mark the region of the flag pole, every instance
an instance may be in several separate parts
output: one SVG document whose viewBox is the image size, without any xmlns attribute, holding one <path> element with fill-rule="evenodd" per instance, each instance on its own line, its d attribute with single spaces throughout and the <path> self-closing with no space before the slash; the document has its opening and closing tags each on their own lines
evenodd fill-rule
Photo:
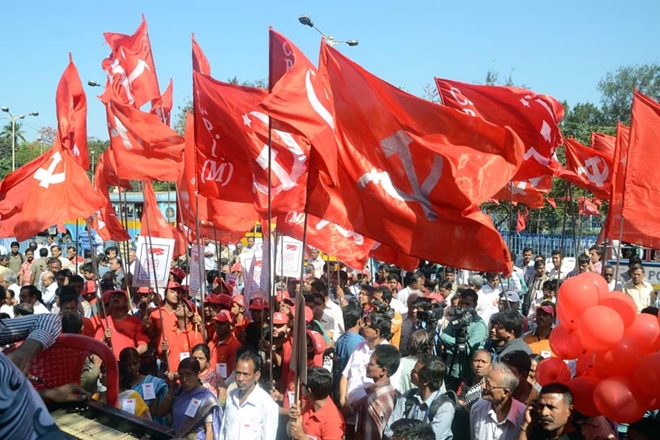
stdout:
<svg viewBox="0 0 660 440">
<path fill-rule="evenodd" d="M 93 270 L 98 282 L 96 282 L 96 291 L 97 301 L 100 300 L 103 313 L 106 325 L 106 328 L 110 328 L 109 326 L 109 322 L 104 302 L 103 301 L 102 295 L 100 291 L 100 282 L 97 263 L 96 259 L 96 255 L 93 254 L 91 259 Z M 91 225 L 89 220 L 87 217 L 86 221 L 87 227 L 87 232 L 91 243 Z M 110 347 L 113 351 L 112 345 Z"/>
<path fill-rule="evenodd" d="M 270 355 L 271 359 L 269 365 L 269 378 L 272 383 L 273 379 L 273 358 L 272 354 L 273 350 L 273 320 L 275 304 L 275 299 L 272 282 L 274 263 L 274 259 L 273 246 L 271 225 L 272 219 L 272 120 L 269 114 L 268 119 L 268 180 L 267 195 L 268 199 L 267 210 L 267 223 L 266 227 L 268 231 L 268 238 L 269 242 L 268 249 L 267 290 L 269 297 L 269 310 L 271 331 L 269 333 Z M 269 34 L 269 77 L 268 92 L 271 93 L 273 86 L 273 72 L 272 57 L 270 54 L 273 54 L 272 39 Z M 262 227 L 262 237 L 264 236 L 263 231 L 263 224 Z M 275 255 L 277 249 L 275 246 Z"/>
<path fill-rule="evenodd" d="M 618 241 L 617 258 L 614 279 L 616 286 L 616 281 L 619 279 L 620 263 L 622 251 L 622 242 L 624 226 L 624 218 L 622 212 L 620 223 L 620 227 Z M 614 245 L 613 248 L 614 251 Z"/>
<path fill-rule="evenodd" d="M 293 404 L 296 405 L 300 400 L 300 394 L 301 374 L 303 370 L 306 376 L 306 365 L 298 365 L 301 357 L 301 349 L 304 353 L 301 358 L 306 359 L 306 330 L 300 326 L 304 327 L 305 317 L 305 304 L 303 296 L 303 282 L 305 263 L 304 257 L 301 264 L 300 279 L 296 301 L 296 319 L 294 322 L 294 334 L 292 354 L 292 359 L 296 364 L 294 380 L 294 400 Z M 308 216 L 305 212 L 304 217 L 302 244 L 303 253 L 306 247 L 306 240 L 308 224 Z"/>
<path fill-rule="evenodd" d="M 577 242 L 576 223 L 577 222 L 576 217 L 575 207 L 573 202 L 572 193 L 572 189 L 573 188 L 569 187 L 569 199 L 571 210 L 572 229 L 573 233 L 574 244 L 574 248 L 576 263 L 576 269 L 577 267 L 577 260 L 579 252 L 579 243 Z"/>
<path fill-rule="evenodd" d="M 78 252 L 79 248 L 82 252 L 84 258 L 84 251 L 80 243 L 79 224 L 79 218 L 76 218 L 76 259 L 79 255 Z M 74 264 L 75 264 L 75 272 L 77 276 L 79 272 L 78 264 L 78 261 L 76 260 Z M 91 242 L 90 244 L 90 249 L 91 247 Z"/>
<path fill-rule="evenodd" d="M 202 306 L 203 307 L 204 296 L 205 292 L 205 266 L 201 266 L 203 264 L 205 265 L 205 256 L 201 246 L 202 239 L 201 236 L 201 232 L 200 219 L 198 214 L 196 217 L 196 242 L 199 261 L 198 265 L 199 287 L 199 295 Z M 195 194 L 196 210 L 199 214 L 199 199 L 198 194 Z M 197 326 L 195 326 L 195 339 L 197 336 Z M 195 302 L 195 308 L 197 308 L 196 301 Z"/>
<path fill-rule="evenodd" d="M 152 266 L 150 270 L 154 276 L 154 287 L 156 292 L 158 293 L 158 285 L 157 276 L 155 268 L 155 258 L 152 251 L 153 248 L 148 210 L 143 211 L 146 222 L 148 246 L 150 251 L 151 261 Z M 164 325 L 162 311 L 162 304 L 158 309 L 159 313 L 159 317 L 161 326 L 161 333 L 163 337 L 163 341 L 167 342 L 165 333 L 164 329 Z M 145 184 L 143 180 L 142 184 L 143 198 L 144 196 L 144 190 Z M 167 293 L 166 290 L 163 295 L 163 300 L 166 301 L 165 297 Z M 165 285 L 165 290 L 167 288 Z"/>
<path fill-rule="evenodd" d="M 513 248 L 513 183 L 511 180 L 509 183 L 510 198 L 509 203 L 510 201 L 509 208 L 509 254 Z M 515 261 L 511 263 L 515 265 Z"/>
</svg>

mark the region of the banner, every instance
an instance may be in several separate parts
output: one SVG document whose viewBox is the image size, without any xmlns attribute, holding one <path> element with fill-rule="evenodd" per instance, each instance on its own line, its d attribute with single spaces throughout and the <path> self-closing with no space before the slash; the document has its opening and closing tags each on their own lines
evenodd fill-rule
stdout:
<svg viewBox="0 0 660 440">
<path fill-rule="evenodd" d="M 175 240 L 167 238 L 147 237 L 139 235 L 138 239 L 136 252 L 137 258 L 135 266 L 135 273 L 133 279 L 133 287 L 150 287 L 155 288 L 157 281 L 158 288 L 166 287 L 169 277 L 170 264 L 174 250 Z"/>
<path fill-rule="evenodd" d="M 301 267 L 303 260 L 303 246 L 302 242 L 293 238 L 285 236 L 281 236 L 278 246 L 278 255 L 280 261 L 277 262 L 276 274 L 283 277 L 300 278 Z"/>
</svg>

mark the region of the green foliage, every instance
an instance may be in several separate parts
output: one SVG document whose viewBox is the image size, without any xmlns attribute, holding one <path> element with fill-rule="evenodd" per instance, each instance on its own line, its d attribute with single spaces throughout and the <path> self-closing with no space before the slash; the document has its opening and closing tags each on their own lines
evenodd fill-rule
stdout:
<svg viewBox="0 0 660 440">
<path fill-rule="evenodd" d="M 604 78 L 598 83 L 598 88 L 601 93 L 601 101 L 604 114 L 606 120 L 609 125 L 615 126 L 618 120 L 629 126 L 633 91 L 635 87 L 642 93 L 647 95 L 656 100 L 660 99 L 660 64 L 641 64 L 643 65 L 623 66 L 619 68 L 614 72 L 608 72 Z"/>
</svg>

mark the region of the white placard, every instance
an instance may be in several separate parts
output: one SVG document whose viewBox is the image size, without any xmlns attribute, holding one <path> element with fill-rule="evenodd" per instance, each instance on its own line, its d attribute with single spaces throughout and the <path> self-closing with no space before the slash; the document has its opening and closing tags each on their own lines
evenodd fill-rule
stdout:
<svg viewBox="0 0 660 440">
<path fill-rule="evenodd" d="M 136 399 L 132 398 L 130 399 L 126 399 L 122 401 L 122 410 L 132 414 L 135 414 L 136 404 Z"/>
<path fill-rule="evenodd" d="M 159 288 L 166 286 L 169 279 L 170 264 L 173 254 L 175 239 L 153 237 L 150 239 L 144 236 L 139 236 L 137 244 L 137 258 L 135 266 L 135 273 L 133 279 L 133 287 L 150 287 L 155 288 L 157 283 Z"/>
<path fill-rule="evenodd" d="M 154 388 L 154 384 L 152 383 L 147 383 L 142 385 L 142 391 L 143 399 L 146 400 L 151 400 L 156 398 L 155 390 Z"/>
<path fill-rule="evenodd" d="M 216 374 L 218 374 L 222 379 L 226 379 L 227 377 L 227 364 L 225 363 L 217 363 L 216 366 Z"/>
<path fill-rule="evenodd" d="M 276 270 L 277 275 L 285 277 L 295 278 L 299 278 L 300 275 L 303 257 L 303 247 L 302 242 L 291 237 L 283 236 L 278 244 L 278 258 Z"/>
<path fill-rule="evenodd" d="M 189 291 L 191 296 L 198 296 L 201 291 L 202 283 L 200 279 L 200 263 L 203 267 L 204 262 L 203 261 L 204 246 L 193 243 L 191 250 L 190 266 L 189 279 Z M 200 260 L 200 250 L 202 254 L 200 262 Z M 205 271 L 201 272 L 205 274 Z"/>
<path fill-rule="evenodd" d="M 200 399 L 192 398 L 185 412 L 185 415 L 191 417 L 195 417 L 196 414 L 201 404 L 201 400 Z"/>
</svg>

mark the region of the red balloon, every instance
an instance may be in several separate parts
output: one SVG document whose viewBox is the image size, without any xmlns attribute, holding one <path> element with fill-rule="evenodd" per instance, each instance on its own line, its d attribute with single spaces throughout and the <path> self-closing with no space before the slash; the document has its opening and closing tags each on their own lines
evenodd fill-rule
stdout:
<svg viewBox="0 0 660 440">
<path fill-rule="evenodd" d="M 568 310 L 568 306 L 565 306 L 563 302 L 558 302 L 556 307 L 557 317 L 558 322 L 562 325 L 568 330 L 572 332 L 577 331 L 580 316 L 574 316 L 574 313 Z"/>
<path fill-rule="evenodd" d="M 597 290 L 599 299 L 609 294 L 609 288 L 607 282 L 603 276 L 598 273 L 594 272 L 588 272 L 578 275 L 584 278 L 588 284 L 593 283 Z"/>
<path fill-rule="evenodd" d="M 637 385 L 643 389 L 644 393 L 652 397 L 660 398 L 660 353 L 653 353 L 645 355 L 641 358 L 637 367 L 634 372 L 633 377 Z"/>
<path fill-rule="evenodd" d="M 622 318 L 625 328 L 630 327 L 633 323 L 637 314 L 637 309 L 635 304 L 631 297 L 628 295 L 618 291 L 613 291 L 599 299 L 599 305 L 601 305 L 609 307 L 616 311 Z"/>
<path fill-rule="evenodd" d="M 660 409 L 660 398 L 656 397 L 651 399 L 649 405 L 647 406 L 647 410 L 649 411 L 653 411 L 659 409 Z"/>
<path fill-rule="evenodd" d="M 594 402 L 598 410 L 607 418 L 619 423 L 632 423 L 642 418 L 651 401 L 630 378 L 616 376 L 604 379 L 596 386 L 593 396 Z"/>
<path fill-rule="evenodd" d="M 615 346 L 608 350 L 596 351 L 594 357 L 594 366 L 596 371 L 600 377 L 617 376 L 631 376 L 639 363 L 642 355 L 639 345 L 636 340 L 628 336 L 624 336 Z"/>
<path fill-rule="evenodd" d="M 564 318 L 578 320 L 584 311 L 598 304 L 599 296 L 599 289 L 594 282 L 593 277 L 586 273 L 573 277 L 569 278 L 562 283 L 558 293 L 558 304 L 561 304 L 565 315 Z"/>
<path fill-rule="evenodd" d="M 583 376 L 597 376 L 595 369 L 594 362 L 594 354 L 590 351 L 586 351 L 577 358 L 576 365 L 576 376 L 580 377 Z"/>
<path fill-rule="evenodd" d="M 624 334 L 633 338 L 639 345 L 642 353 L 645 354 L 652 352 L 657 340 L 660 335 L 660 324 L 657 317 L 649 314 L 644 313 L 636 316 L 633 324 L 627 329 L 626 329 Z"/>
<path fill-rule="evenodd" d="M 551 332 L 549 340 L 550 347 L 554 355 L 565 360 L 576 359 L 584 350 L 577 332 L 571 332 L 563 324 L 559 324 Z"/>
<path fill-rule="evenodd" d="M 620 341 L 624 333 L 624 327 L 622 319 L 615 311 L 605 306 L 597 305 L 585 311 L 581 317 L 579 325 L 579 335 L 583 346 L 589 350 L 604 350 L 610 348 Z"/>
<path fill-rule="evenodd" d="M 596 387 L 600 381 L 600 379 L 592 376 L 584 376 L 582 377 L 577 377 L 569 381 L 567 385 L 573 394 L 574 402 L 574 406 L 580 413 L 589 417 L 594 417 L 602 415 L 594 403 L 594 398 L 593 394 Z"/>
<path fill-rule="evenodd" d="M 536 377 L 539 384 L 543 386 L 549 383 L 558 382 L 566 384 L 571 380 L 571 374 L 569 369 L 565 362 L 558 358 L 546 358 L 537 364 L 536 373 Z"/>
</svg>

